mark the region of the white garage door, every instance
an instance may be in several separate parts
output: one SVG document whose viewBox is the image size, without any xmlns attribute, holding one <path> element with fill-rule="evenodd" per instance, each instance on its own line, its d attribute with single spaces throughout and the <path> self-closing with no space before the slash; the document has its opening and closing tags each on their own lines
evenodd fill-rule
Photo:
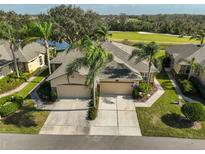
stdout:
<svg viewBox="0 0 205 154">
<path fill-rule="evenodd" d="M 103 94 L 107 95 L 110 94 L 112 95 L 113 94 L 131 95 L 132 87 L 131 88 L 132 84 L 130 81 L 129 83 L 125 82 L 101 82 L 100 85 L 100 93 Z"/>
<path fill-rule="evenodd" d="M 61 98 L 89 98 L 91 94 L 91 93 L 90 89 L 86 86 L 80 85 L 59 85 L 58 87 L 57 85 L 57 89 L 58 97 Z"/>
</svg>

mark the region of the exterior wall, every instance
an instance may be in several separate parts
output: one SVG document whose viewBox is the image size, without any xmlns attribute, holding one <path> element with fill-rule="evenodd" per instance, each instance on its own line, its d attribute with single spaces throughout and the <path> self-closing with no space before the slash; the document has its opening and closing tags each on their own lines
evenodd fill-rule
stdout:
<svg viewBox="0 0 205 154">
<path fill-rule="evenodd" d="M 179 64 L 174 64 L 173 67 L 174 71 L 178 74 L 179 74 L 181 67 L 181 65 Z"/>
<path fill-rule="evenodd" d="M 45 56 L 43 54 L 39 54 L 39 56 L 35 59 L 27 63 L 25 63 L 26 71 L 28 71 L 30 73 L 34 72 L 36 69 L 45 65 Z M 42 63 L 40 66 L 40 59 L 39 59 L 41 55 L 42 59 Z"/>
<path fill-rule="evenodd" d="M 205 73 L 200 73 L 199 78 L 202 84 L 205 85 Z"/>
<path fill-rule="evenodd" d="M 51 67 L 52 73 L 62 64 L 51 64 Z"/>
<path fill-rule="evenodd" d="M 51 80 L 50 84 L 51 82 L 51 87 L 57 87 L 57 85 L 68 84 L 79 84 L 84 85 L 85 81 L 85 77 L 78 74 L 79 73 L 74 73 L 74 74 L 73 76 L 69 78 L 69 82 L 68 83 L 68 79 L 66 74 L 56 78 L 52 80 Z"/>
<path fill-rule="evenodd" d="M 13 69 L 12 64 L 8 64 L 10 65 L 5 65 L 5 66 L 0 68 L 0 73 L 1 71 L 0 78 L 1 78 L 13 72 Z"/>
</svg>

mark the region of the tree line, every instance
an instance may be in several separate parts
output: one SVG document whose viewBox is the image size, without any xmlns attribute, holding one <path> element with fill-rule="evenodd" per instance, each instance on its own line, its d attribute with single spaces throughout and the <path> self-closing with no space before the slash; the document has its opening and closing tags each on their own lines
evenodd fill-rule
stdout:
<svg viewBox="0 0 205 154">
<path fill-rule="evenodd" d="M 167 15 L 169 14 L 148 15 L 131 15 L 122 14 L 118 15 L 109 15 L 103 16 L 104 21 L 106 22 L 109 28 L 109 30 L 114 31 L 142 31 L 158 33 L 165 33 L 181 35 L 193 35 L 198 30 L 204 29 L 205 21 L 205 15 L 197 15 L 179 14 L 175 14 Z"/>
</svg>

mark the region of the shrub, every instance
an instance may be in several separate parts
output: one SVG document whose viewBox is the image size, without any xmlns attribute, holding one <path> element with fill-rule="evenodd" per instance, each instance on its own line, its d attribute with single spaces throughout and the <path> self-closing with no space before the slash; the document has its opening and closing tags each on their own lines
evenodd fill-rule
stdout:
<svg viewBox="0 0 205 154">
<path fill-rule="evenodd" d="M 57 99 L 57 92 L 53 90 L 51 90 L 50 100 L 53 102 L 55 102 Z"/>
<path fill-rule="evenodd" d="M 11 115 L 11 114 L 16 112 L 21 107 L 23 102 L 23 98 L 20 96 L 11 96 L 7 97 L 4 97 L 6 98 L 1 100 L 5 102 L 4 103 L 0 108 L 0 115 L 3 117 Z"/>
<path fill-rule="evenodd" d="M 133 99 L 137 99 L 139 95 L 139 90 L 135 88 L 133 88 L 132 91 L 132 95 Z"/>
<path fill-rule="evenodd" d="M 90 120 L 94 120 L 97 116 L 97 109 L 95 107 L 91 107 L 89 111 L 89 118 Z"/>
<path fill-rule="evenodd" d="M 194 102 L 196 103 L 188 103 L 184 104 L 181 108 L 182 113 L 184 114 L 186 118 L 193 122 L 198 121 L 203 121 L 205 118 L 205 113 L 204 106 L 200 103 Z"/>
<path fill-rule="evenodd" d="M 191 82 L 187 80 L 184 80 L 180 81 L 180 83 L 183 93 L 192 93 L 190 94 L 196 93 L 196 90 L 192 83 L 193 82 Z"/>
<path fill-rule="evenodd" d="M 144 93 L 147 94 L 151 91 L 152 87 L 150 83 L 142 82 L 139 84 L 139 91 Z"/>
</svg>

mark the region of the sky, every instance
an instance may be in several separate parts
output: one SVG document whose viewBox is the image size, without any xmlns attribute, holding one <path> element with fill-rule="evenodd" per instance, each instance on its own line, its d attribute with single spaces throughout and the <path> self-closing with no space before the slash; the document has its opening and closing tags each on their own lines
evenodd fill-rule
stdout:
<svg viewBox="0 0 205 154">
<path fill-rule="evenodd" d="M 205 4 L 190 4 L 192 5 L 184 4 L 155 4 L 124 4 L 120 5 L 116 4 L 79 4 L 76 6 L 80 6 L 83 10 L 91 9 L 102 15 L 112 14 L 116 14 L 125 13 L 129 15 L 154 14 L 205 14 Z M 18 13 L 25 14 L 37 14 L 46 12 L 51 8 L 56 6 L 59 4 L 10 4 L 12 5 L 6 4 L 0 4 L 0 10 L 9 11 L 14 11 Z"/>
</svg>

